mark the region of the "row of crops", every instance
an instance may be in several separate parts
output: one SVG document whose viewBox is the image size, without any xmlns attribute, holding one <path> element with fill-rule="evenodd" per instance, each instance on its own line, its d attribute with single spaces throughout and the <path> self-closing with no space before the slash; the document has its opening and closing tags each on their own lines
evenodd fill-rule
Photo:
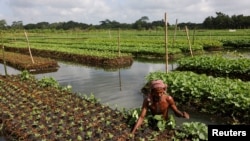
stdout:
<svg viewBox="0 0 250 141">
<path fill-rule="evenodd" d="M 28 37 L 30 44 L 33 48 L 63 52 L 68 52 L 74 54 L 82 54 L 95 56 L 102 57 L 116 57 L 120 49 L 122 55 L 126 56 L 131 54 L 135 55 L 139 54 L 142 55 L 146 55 L 163 56 L 165 53 L 164 31 L 139 31 L 125 30 L 121 31 L 113 30 L 82 31 L 52 31 L 54 32 L 43 30 L 36 30 L 32 31 L 28 31 Z M 226 30 L 199 30 L 194 32 L 190 32 L 190 45 L 188 40 L 185 31 L 179 30 L 174 33 L 174 31 L 170 29 L 168 36 L 168 43 L 169 53 L 172 54 L 187 52 L 189 51 L 191 45 L 192 50 L 203 50 L 203 47 L 212 46 L 220 47 L 227 41 L 242 39 L 249 41 L 249 32 L 246 30 L 239 30 L 236 32 L 231 33 Z M 20 47 L 27 47 L 27 43 L 23 31 L 5 31 L 4 33 L 3 42 L 5 46 Z"/>
<path fill-rule="evenodd" d="M 218 77 L 228 77 L 234 79 L 240 79 L 246 81 L 250 81 L 250 59 L 248 58 L 243 57 L 239 58 L 232 58 L 232 55 L 229 59 L 225 56 L 217 54 L 217 55 L 210 56 L 212 55 L 205 55 L 192 57 L 179 59 L 177 62 L 178 66 L 177 70 L 182 70 L 191 71 L 202 74 L 202 73 Z"/>
</svg>

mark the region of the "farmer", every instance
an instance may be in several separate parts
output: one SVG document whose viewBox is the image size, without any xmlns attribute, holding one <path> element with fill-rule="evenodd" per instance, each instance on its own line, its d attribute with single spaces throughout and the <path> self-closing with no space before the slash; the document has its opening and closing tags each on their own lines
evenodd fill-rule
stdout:
<svg viewBox="0 0 250 141">
<path fill-rule="evenodd" d="M 150 109 L 152 114 L 155 115 L 163 115 L 164 119 L 167 120 L 168 118 L 168 109 L 171 108 L 174 112 L 177 117 L 181 117 L 189 119 L 189 114 L 185 112 L 181 112 L 177 107 L 175 104 L 174 99 L 166 93 L 167 85 L 162 82 L 164 81 L 160 80 L 155 80 L 151 82 L 150 86 L 151 92 L 145 97 L 143 102 L 140 116 L 137 121 L 132 131 L 133 135 L 137 129 L 142 123 L 146 114 L 148 109 Z"/>
</svg>

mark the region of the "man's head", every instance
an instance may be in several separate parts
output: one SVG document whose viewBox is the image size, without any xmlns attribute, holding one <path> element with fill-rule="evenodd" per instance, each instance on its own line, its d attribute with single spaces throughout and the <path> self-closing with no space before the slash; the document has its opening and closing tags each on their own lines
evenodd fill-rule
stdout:
<svg viewBox="0 0 250 141">
<path fill-rule="evenodd" d="M 151 90 L 157 88 L 163 88 L 165 91 L 167 89 L 167 85 L 165 84 L 164 83 L 162 80 L 154 80 L 152 81 L 151 82 Z"/>
<path fill-rule="evenodd" d="M 162 80 L 155 80 L 151 82 L 151 93 L 153 97 L 154 101 L 159 101 L 161 96 L 164 94 L 165 94 L 165 93 L 167 86 Z"/>
</svg>

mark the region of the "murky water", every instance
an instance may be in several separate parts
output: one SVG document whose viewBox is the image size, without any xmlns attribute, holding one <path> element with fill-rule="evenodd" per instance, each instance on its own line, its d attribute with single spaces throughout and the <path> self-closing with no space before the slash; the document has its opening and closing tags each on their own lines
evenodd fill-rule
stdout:
<svg viewBox="0 0 250 141">
<path fill-rule="evenodd" d="M 57 72 L 53 73 L 41 74 L 35 76 L 39 79 L 45 76 L 51 76 L 63 85 L 71 85 L 74 92 L 79 92 L 84 94 L 88 94 L 93 93 L 96 98 L 100 99 L 102 103 L 108 104 L 112 106 L 117 106 L 117 108 L 132 108 L 140 106 L 142 101 L 142 96 L 140 93 L 140 89 L 144 85 L 145 79 L 144 77 L 150 72 L 158 70 L 164 70 L 166 66 L 162 63 L 143 63 L 135 61 L 131 67 L 126 69 L 122 69 L 115 71 L 107 71 L 100 69 L 93 68 L 77 65 L 59 62 L 60 68 Z"/>
</svg>

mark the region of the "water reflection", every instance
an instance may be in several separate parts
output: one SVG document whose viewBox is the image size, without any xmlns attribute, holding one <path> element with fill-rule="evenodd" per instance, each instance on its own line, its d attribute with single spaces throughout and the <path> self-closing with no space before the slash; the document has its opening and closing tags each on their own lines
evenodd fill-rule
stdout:
<svg viewBox="0 0 250 141">
<path fill-rule="evenodd" d="M 140 94 L 140 88 L 144 85 L 145 81 L 145 76 L 150 72 L 156 71 L 161 70 L 159 71 L 164 71 L 165 67 L 165 63 L 145 63 L 134 61 L 130 69 L 120 69 L 117 71 L 106 71 L 102 69 L 91 68 L 80 65 L 76 65 L 68 63 L 59 62 L 60 68 L 57 72 L 48 73 L 44 74 L 37 74 L 36 78 L 40 79 L 44 77 L 52 77 L 56 79 L 62 86 L 71 85 L 74 92 L 86 94 L 94 94 L 96 98 L 100 99 L 102 103 L 108 104 L 112 106 L 117 106 L 117 108 L 132 108 L 140 106 L 142 101 L 142 97 Z M 168 67 L 170 68 L 173 66 L 171 65 Z"/>
</svg>

